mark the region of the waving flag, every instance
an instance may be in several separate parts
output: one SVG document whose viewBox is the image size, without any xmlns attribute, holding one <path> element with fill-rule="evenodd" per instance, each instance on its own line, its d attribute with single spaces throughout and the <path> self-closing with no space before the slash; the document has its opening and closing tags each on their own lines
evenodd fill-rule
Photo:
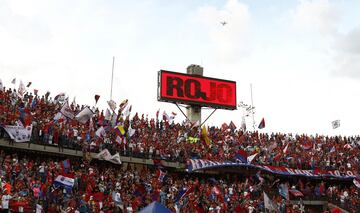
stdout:
<svg viewBox="0 0 360 213">
<path fill-rule="evenodd" d="M 334 120 L 333 122 L 332 120 L 332 125 L 333 129 L 335 129 L 339 127 L 340 127 L 340 120 Z"/>
<path fill-rule="evenodd" d="M 157 170 L 157 179 L 161 184 L 163 182 L 165 177 L 167 173 L 162 171 L 160 168 Z"/>
<path fill-rule="evenodd" d="M 251 164 L 251 163 L 253 160 L 258 154 L 259 153 L 256 153 L 252 155 L 247 157 L 247 163 Z"/>
<path fill-rule="evenodd" d="M 304 140 L 306 141 L 303 143 L 303 149 L 306 150 L 310 150 L 313 146 L 313 145 L 312 141 L 308 140 Z"/>
<path fill-rule="evenodd" d="M 32 125 L 25 127 L 21 125 L 14 126 L 6 125 L 4 127 L 5 131 L 9 134 L 10 138 L 14 140 L 16 142 L 26 142 L 30 141 L 32 132 Z"/>
<path fill-rule="evenodd" d="M 12 84 L 16 84 L 16 78 L 14 78 L 11 82 Z"/>
<path fill-rule="evenodd" d="M 3 91 L 3 84 L 1 78 L 0 81 L 0 91 Z"/>
<path fill-rule="evenodd" d="M 75 117 L 76 120 L 81 123 L 84 124 L 91 118 L 94 114 L 90 109 L 89 107 L 86 107 L 78 113 Z"/>
<path fill-rule="evenodd" d="M 25 87 L 30 87 L 30 86 L 32 83 L 33 82 L 28 82 L 27 86 Z"/>
<path fill-rule="evenodd" d="M 95 100 L 95 103 L 96 105 L 100 97 L 100 95 L 96 95 L 94 96 Z"/>
<path fill-rule="evenodd" d="M 109 106 L 112 111 L 115 111 L 116 107 L 116 105 L 115 101 L 111 100 L 107 102 Z"/>
<path fill-rule="evenodd" d="M 229 128 L 233 130 L 235 130 L 237 128 L 235 124 L 234 124 L 232 120 L 229 125 Z"/>
<path fill-rule="evenodd" d="M 188 196 L 192 193 L 193 193 L 195 189 L 192 185 L 191 187 L 189 187 L 186 189 L 182 189 L 175 198 L 175 203 L 179 202 L 179 201 Z"/>
<path fill-rule="evenodd" d="M 246 125 L 245 116 L 242 116 L 241 128 L 245 133 L 246 129 Z"/>
<path fill-rule="evenodd" d="M 21 96 L 23 96 L 25 92 L 26 88 L 25 90 L 25 86 L 21 80 L 19 86 L 18 90 L 18 94 Z"/>
<path fill-rule="evenodd" d="M 68 101 L 66 101 L 60 111 L 65 117 L 72 119 L 74 119 L 74 114 L 72 110 L 69 106 Z"/>
<path fill-rule="evenodd" d="M 208 146 L 212 143 L 211 142 L 207 134 L 207 130 L 205 125 L 204 125 L 201 130 L 201 134 L 203 139 Z"/>
<path fill-rule="evenodd" d="M 283 183 L 279 185 L 279 189 L 277 190 L 279 190 L 279 194 L 287 200 L 289 200 L 289 190 L 287 185 Z"/>
<path fill-rule="evenodd" d="M 61 175 L 58 175 L 54 181 L 54 185 L 57 186 L 62 186 L 69 189 L 73 189 L 72 188 L 74 185 L 74 178 L 69 176 L 65 176 L 65 174 Z"/>
<path fill-rule="evenodd" d="M 268 196 L 264 191 L 263 193 L 264 197 L 264 201 L 265 209 L 267 209 L 271 211 L 279 212 L 279 208 L 278 208 L 277 204 L 274 203 Z"/>
<path fill-rule="evenodd" d="M 123 126 L 121 125 L 119 125 L 114 128 L 114 129 L 117 135 L 121 136 L 125 134 L 125 130 Z"/>
<path fill-rule="evenodd" d="M 304 196 L 303 193 L 298 190 L 294 189 L 290 189 L 289 191 L 293 196 L 298 197 L 303 197 Z"/>
<path fill-rule="evenodd" d="M 265 128 L 265 121 L 263 117 L 258 127 L 258 129 L 262 129 Z"/>
<path fill-rule="evenodd" d="M 38 93 L 38 89 L 34 89 L 34 94 L 36 97 Z"/>
</svg>

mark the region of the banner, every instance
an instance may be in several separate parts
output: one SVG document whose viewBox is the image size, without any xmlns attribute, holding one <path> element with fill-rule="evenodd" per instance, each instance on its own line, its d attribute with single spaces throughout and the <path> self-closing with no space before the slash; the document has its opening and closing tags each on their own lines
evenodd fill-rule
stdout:
<svg viewBox="0 0 360 213">
<path fill-rule="evenodd" d="M 106 149 L 103 150 L 95 156 L 96 159 L 101 160 L 105 160 L 115 164 L 120 164 L 123 162 L 121 162 L 119 153 L 114 154 L 116 155 L 111 155 L 111 153 Z"/>
<path fill-rule="evenodd" d="M 5 131 L 9 134 L 10 138 L 14 140 L 16 142 L 26 142 L 30 141 L 32 132 L 32 125 L 26 127 L 20 126 L 21 125 L 15 126 L 5 125 L 4 127 Z"/>
<path fill-rule="evenodd" d="M 81 123 L 84 124 L 91 118 L 94 114 L 90 108 L 88 107 L 86 107 L 80 111 L 75 117 L 76 120 Z"/>
<path fill-rule="evenodd" d="M 70 107 L 69 106 L 68 101 L 66 101 L 60 111 L 65 117 L 72 119 L 74 118 L 74 114 Z"/>
<path fill-rule="evenodd" d="M 239 162 L 233 162 L 229 161 L 221 162 L 207 160 L 197 159 L 192 159 L 187 161 L 188 167 L 186 171 L 191 172 L 208 169 L 222 168 L 231 167 L 243 167 L 252 168 L 268 172 L 273 174 L 289 176 L 300 176 L 312 178 L 333 178 L 345 180 L 351 180 L 357 177 L 355 173 L 349 170 L 342 173 L 338 170 L 331 171 L 319 170 L 307 170 L 295 169 L 282 166 L 266 166 L 256 165 Z"/>
</svg>

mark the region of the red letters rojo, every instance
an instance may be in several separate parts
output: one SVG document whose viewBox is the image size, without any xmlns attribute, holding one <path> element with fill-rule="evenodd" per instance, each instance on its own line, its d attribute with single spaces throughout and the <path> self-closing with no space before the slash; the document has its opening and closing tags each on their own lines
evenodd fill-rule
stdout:
<svg viewBox="0 0 360 213">
<path fill-rule="evenodd" d="M 159 101 L 163 101 L 178 102 L 188 104 L 193 104 L 203 106 L 208 106 L 216 108 L 232 109 L 236 109 L 236 82 L 232 81 L 218 79 L 172 72 L 161 70 L 159 73 L 159 86 L 158 97 Z"/>
</svg>

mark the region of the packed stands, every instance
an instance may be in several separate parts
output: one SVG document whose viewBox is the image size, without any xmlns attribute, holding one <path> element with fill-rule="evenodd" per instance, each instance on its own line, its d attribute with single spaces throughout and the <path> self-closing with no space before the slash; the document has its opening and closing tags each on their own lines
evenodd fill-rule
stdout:
<svg viewBox="0 0 360 213">
<path fill-rule="evenodd" d="M 1 171 L 3 206 L 26 212 L 38 209 L 43 212 L 134 212 L 155 200 L 160 202 L 174 212 L 214 212 L 265 212 L 264 191 L 281 211 L 301 212 L 300 208 L 303 204 L 290 204 L 290 197 L 314 200 L 324 200 L 337 203 L 345 209 L 359 211 L 359 161 L 360 137 L 331 137 L 319 135 L 312 136 L 277 133 L 271 134 L 247 131 L 236 127 L 232 122 L 224 124 L 220 127 L 201 127 L 196 123 L 185 121 L 181 123 L 174 123 L 175 112 L 169 115 L 164 111 L 161 116 L 159 110 L 152 118 L 136 113 L 131 116 L 131 106 L 126 99 L 117 107 L 114 101 L 108 101 L 109 108 L 104 111 L 93 107 L 68 102 L 64 93 L 51 98 L 49 93 L 39 96 L 37 90 L 33 93 L 3 88 L 0 92 L 0 137 L 14 143 L 19 142 L 32 143 L 58 147 L 60 151 L 65 148 L 81 150 L 85 153 L 90 152 L 101 153 L 105 150 L 125 156 L 187 163 L 191 159 L 218 162 L 237 162 L 248 165 L 267 166 L 316 171 L 337 171 L 339 177 L 350 177 L 345 180 L 333 178 L 309 178 L 303 175 L 291 177 L 277 174 L 242 168 L 247 171 L 240 175 L 235 169 L 210 177 L 201 172 L 186 173 L 185 171 L 174 171 L 159 165 L 137 168 L 131 168 L 116 162 L 112 164 L 89 159 L 78 160 L 54 159 L 44 156 L 40 158 L 22 153 L 21 157 L 8 150 L 1 152 Z M 99 101 L 99 96 L 94 99 Z"/>
</svg>

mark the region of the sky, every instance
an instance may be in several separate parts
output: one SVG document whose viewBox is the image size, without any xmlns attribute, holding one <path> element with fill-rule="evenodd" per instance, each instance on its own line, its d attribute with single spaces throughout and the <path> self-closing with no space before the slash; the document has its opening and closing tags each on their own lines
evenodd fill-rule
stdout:
<svg viewBox="0 0 360 213">
<path fill-rule="evenodd" d="M 0 0 L 0 78 L 6 87 L 10 86 L 13 78 L 17 79 L 16 89 L 21 79 L 24 83 L 33 82 L 29 90 L 38 89 L 40 94 L 50 91 L 53 96 L 64 91 L 71 100 L 76 97 L 76 103 L 94 105 L 94 94 L 101 95 L 98 107 L 104 110 L 107 106 L 106 101 L 110 99 L 112 60 L 115 56 L 113 98 L 118 103 L 127 98 L 133 106 L 133 112 L 145 113 L 154 118 L 158 109 L 177 112 L 176 120 L 180 122 L 185 119 L 174 104 L 157 102 L 157 73 L 160 69 L 185 73 L 188 65 L 197 64 L 204 68 L 204 76 L 233 80 L 237 82 L 237 100 L 251 105 L 250 84 L 253 88 L 253 103 L 255 107 L 255 126 L 265 117 L 266 127 L 259 132 L 270 132 L 340 135 L 359 135 L 360 107 L 360 53 L 360 0 L 210 0 L 204 1 L 183 0 L 179 1 L 151 0 L 124 1 L 120 0 L 65 0 L 61 1 L 43 0 Z M 243 113 L 242 108 L 236 110 L 219 110 L 207 121 L 205 125 L 219 125 L 233 121 L 239 128 Z M 341 120 L 341 127 L 332 130 L 331 120 Z M 246 117 L 247 129 L 252 129 L 252 117 Z M 201 113 L 204 120 L 212 111 L 205 108 Z M 222 21 L 228 22 L 225 26 L 220 25 Z"/>
</svg>

